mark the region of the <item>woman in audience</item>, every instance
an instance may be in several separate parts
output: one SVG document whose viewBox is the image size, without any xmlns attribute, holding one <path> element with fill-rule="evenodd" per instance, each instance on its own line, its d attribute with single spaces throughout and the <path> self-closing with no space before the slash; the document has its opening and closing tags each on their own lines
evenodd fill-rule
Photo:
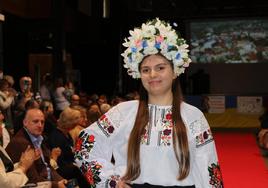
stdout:
<svg viewBox="0 0 268 188">
<path fill-rule="evenodd" d="M 76 143 L 76 141 L 81 131 L 88 126 L 88 122 L 86 108 L 82 107 L 84 106 L 76 105 L 77 106 L 73 106 L 70 108 L 80 111 L 81 115 L 80 123 L 79 121 L 78 123 L 73 129 L 69 131 L 69 133 L 72 138 L 74 143 Z"/>
<path fill-rule="evenodd" d="M 48 135 L 47 140 L 49 146 L 51 150 L 57 147 L 61 149 L 61 153 L 58 158 L 57 161 L 58 168 L 56 169 L 57 171 L 63 178 L 68 179 L 75 179 L 77 180 L 80 187 L 88 187 L 87 183 L 82 174 L 76 165 L 74 165 L 74 154 L 73 150 L 74 144 L 73 140 L 70 135 L 69 132 L 70 131 L 76 127 L 81 121 L 81 115 L 80 111 L 66 107 L 62 112 L 58 120 L 58 125 L 56 129 L 55 129 Z"/>
</svg>

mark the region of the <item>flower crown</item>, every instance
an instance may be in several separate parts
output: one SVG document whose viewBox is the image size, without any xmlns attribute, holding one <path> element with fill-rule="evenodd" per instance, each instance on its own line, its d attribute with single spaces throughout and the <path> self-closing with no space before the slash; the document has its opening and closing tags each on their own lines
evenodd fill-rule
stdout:
<svg viewBox="0 0 268 188">
<path fill-rule="evenodd" d="M 160 53 L 173 63 L 174 71 L 178 76 L 183 73 L 186 67 L 188 67 L 191 60 L 188 56 L 188 46 L 183 38 L 182 39 L 178 33 L 171 27 L 169 23 L 159 20 L 159 17 L 142 25 L 141 28 L 137 28 L 129 31 L 130 35 L 123 44 L 123 46 L 128 48 L 121 54 L 124 58 L 124 67 L 128 69 L 128 74 L 134 78 L 140 78 L 141 76 L 139 70 L 139 64 L 143 59 L 145 57 L 149 55 Z"/>
</svg>

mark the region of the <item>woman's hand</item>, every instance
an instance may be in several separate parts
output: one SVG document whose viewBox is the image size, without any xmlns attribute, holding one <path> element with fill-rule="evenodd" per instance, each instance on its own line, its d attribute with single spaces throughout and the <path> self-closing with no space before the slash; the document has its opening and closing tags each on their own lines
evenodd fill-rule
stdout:
<svg viewBox="0 0 268 188">
<path fill-rule="evenodd" d="M 52 149 L 50 158 L 56 161 L 57 161 L 58 158 L 61 154 L 61 149 L 58 147 Z"/>
</svg>

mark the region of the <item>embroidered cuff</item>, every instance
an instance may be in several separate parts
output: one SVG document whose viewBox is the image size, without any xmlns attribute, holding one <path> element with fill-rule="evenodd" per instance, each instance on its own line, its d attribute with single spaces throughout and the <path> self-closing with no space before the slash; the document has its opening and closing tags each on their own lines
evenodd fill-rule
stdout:
<svg viewBox="0 0 268 188">
<path fill-rule="evenodd" d="M 113 175 L 108 179 L 107 179 L 105 184 L 105 188 L 116 188 L 117 182 L 119 181 L 120 177 L 119 175 Z"/>
<path fill-rule="evenodd" d="M 50 165 L 51 165 L 54 170 L 55 168 L 55 170 L 59 168 L 57 162 L 53 159 L 51 157 L 50 161 Z"/>
</svg>

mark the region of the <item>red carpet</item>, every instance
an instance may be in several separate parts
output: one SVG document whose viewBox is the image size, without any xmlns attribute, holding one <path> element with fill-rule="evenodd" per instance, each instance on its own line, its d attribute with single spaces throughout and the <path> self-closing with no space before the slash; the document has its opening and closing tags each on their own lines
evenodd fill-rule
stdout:
<svg viewBox="0 0 268 188">
<path fill-rule="evenodd" d="M 215 132 L 214 135 L 215 140 L 220 164 L 225 188 L 268 188 L 268 171 L 265 165 L 265 162 L 256 143 L 253 133 L 242 133 L 234 132 L 236 133 L 224 132 Z"/>
</svg>

